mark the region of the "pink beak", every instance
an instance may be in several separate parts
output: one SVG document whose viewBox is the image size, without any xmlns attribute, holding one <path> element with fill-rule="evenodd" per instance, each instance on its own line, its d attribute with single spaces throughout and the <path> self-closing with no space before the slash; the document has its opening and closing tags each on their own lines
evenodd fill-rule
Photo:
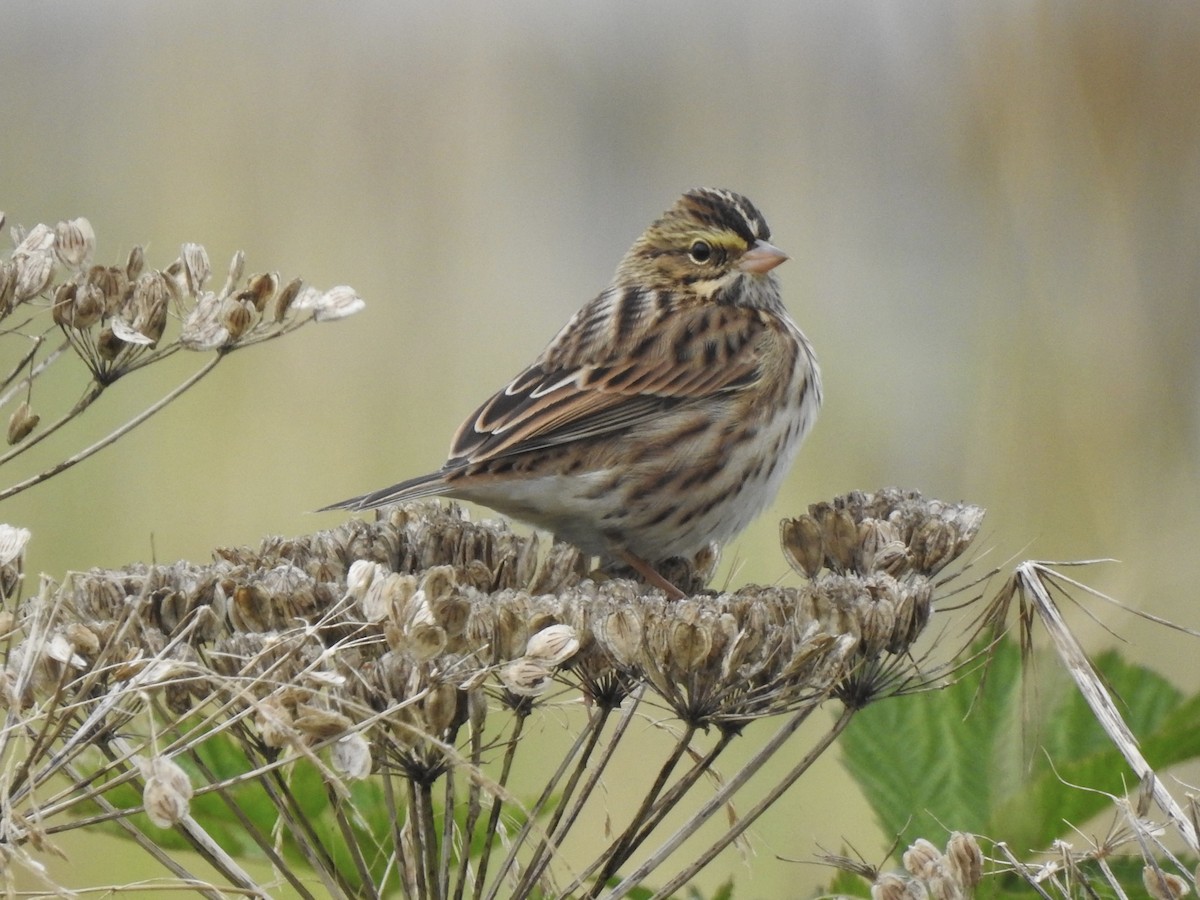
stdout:
<svg viewBox="0 0 1200 900">
<path fill-rule="evenodd" d="M 764 274 L 788 259 L 788 255 L 773 245 L 763 240 L 758 240 L 741 258 L 738 264 L 739 269 L 744 272 L 756 274 Z"/>
</svg>

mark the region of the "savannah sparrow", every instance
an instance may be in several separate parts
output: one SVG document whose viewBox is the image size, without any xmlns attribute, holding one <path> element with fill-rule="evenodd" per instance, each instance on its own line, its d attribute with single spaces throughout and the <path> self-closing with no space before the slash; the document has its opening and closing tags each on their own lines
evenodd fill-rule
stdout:
<svg viewBox="0 0 1200 900">
<path fill-rule="evenodd" d="M 362 510 L 437 494 L 476 502 L 549 531 L 587 553 L 621 561 L 675 599 L 684 595 L 653 567 L 671 557 L 692 557 L 711 542 L 724 542 L 744 529 L 773 499 L 822 402 L 821 379 L 812 346 L 786 312 L 773 269 L 789 257 L 770 243 L 766 220 L 748 199 L 728 190 L 700 189 L 689 191 L 645 231 L 623 258 L 609 287 L 576 313 L 533 363 L 468 417 L 453 438 L 448 459 L 441 470 L 326 507 Z"/>
</svg>

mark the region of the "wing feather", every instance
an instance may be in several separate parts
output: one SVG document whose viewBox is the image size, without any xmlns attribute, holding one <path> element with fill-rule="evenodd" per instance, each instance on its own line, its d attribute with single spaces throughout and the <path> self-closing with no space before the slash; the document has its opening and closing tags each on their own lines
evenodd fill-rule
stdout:
<svg viewBox="0 0 1200 900">
<path fill-rule="evenodd" d="M 760 338 L 769 326 L 758 310 L 733 308 L 715 312 L 710 304 L 674 310 L 666 317 L 654 295 L 645 295 L 644 309 L 658 309 L 658 315 L 643 314 L 636 317 L 637 327 L 630 326 L 627 297 L 621 307 L 619 345 L 598 340 L 595 324 L 589 330 L 589 342 L 578 342 L 577 318 L 572 320 L 536 362 L 489 399 L 465 421 L 454 438 L 447 468 L 554 446 L 634 428 L 657 418 L 668 410 L 746 387 L 758 380 L 761 362 Z M 598 311 L 587 307 L 580 313 L 593 323 L 600 317 Z M 592 306 L 604 302 L 604 294 Z"/>
</svg>

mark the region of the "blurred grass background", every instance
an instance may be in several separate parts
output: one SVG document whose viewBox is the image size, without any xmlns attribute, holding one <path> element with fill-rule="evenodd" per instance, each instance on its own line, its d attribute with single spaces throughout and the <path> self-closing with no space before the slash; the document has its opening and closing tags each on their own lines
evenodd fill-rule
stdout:
<svg viewBox="0 0 1200 900">
<path fill-rule="evenodd" d="M 896 484 L 987 506 L 989 559 L 1113 557 L 1122 561 L 1084 576 L 1134 605 L 1194 625 L 1200 527 L 1200 355 L 1200 6 L 1092 1 L 899 4 L 876 0 L 805 3 L 159 3 L 5 3 L 0 25 L 0 209 L 25 226 L 84 214 L 99 234 L 97 261 L 113 262 L 144 241 L 150 266 L 166 266 L 184 240 L 205 243 L 219 272 L 234 249 L 246 250 L 249 272 L 274 269 L 323 287 L 350 282 L 369 303 L 366 313 L 236 356 L 181 401 L 102 455 L 5 504 L 0 519 L 33 529 L 29 568 L 50 573 L 143 560 L 206 559 L 212 547 L 319 529 L 338 520 L 306 510 L 437 467 L 462 416 L 527 363 L 576 308 L 601 288 L 630 241 L 683 190 L 700 184 L 733 188 L 755 199 L 793 260 L 780 270 L 789 307 L 816 345 L 826 377 L 827 407 L 774 508 L 725 553 L 731 582 L 791 580 L 776 546 L 776 520 L 840 492 Z M 748 867 L 727 853 L 704 883 L 736 875 L 739 897 L 793 895 L 826 873 L 775 859 L 853 843 L 872 860 L 885 846 L 830 759 L 824 775 L 808 779 L 757 830 L 757 856 Z M 47 442 L 19 475 L 30 474 L 108 431 L 168 388 L 159 374 L 121 384 L 74 429 Z M 1101 609 L 1100 618 L 1129 641 L 1124 650 L 1193 690 L 1200 674 L 1184 646 L 1125 616 Z M 84 387 L 78 371 L 34 395 L 34 408 L 60 408 Z M 1084 625 L 1092 646 L 1113 640 Z"/>
</svg>

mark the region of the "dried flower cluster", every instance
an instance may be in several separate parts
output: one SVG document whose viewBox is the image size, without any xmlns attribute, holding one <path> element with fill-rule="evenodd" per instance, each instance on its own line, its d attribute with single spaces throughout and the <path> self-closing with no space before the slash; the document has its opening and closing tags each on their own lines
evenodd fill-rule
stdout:
<svg viewBox="0 0 1200 900">
<path fill-rule="evenodd" d="M 457 508 L 424 503 L 385 510 L 373 524 L 355 520 L 312 536 L 218 551 L 214 562 L 75 573 L 59 585 L 44 579 L 38 593 L 16 609 L 4 678 L 11 722 L 0 737 L 0 758 L 28 760 L 9 779 L 12 810 L 42 809 L 44 829 L 67 827 L 46 814 L 45 783 L 69 761 L 77 786 L 48 807 L 64 816 L 96 793 L 136 783 L 152 823 L 186 828 L 194 794 L 222 793 L 246 782 L 271 784 L 280 821 L 294 823 L 304 858 L 344 895 L 396 885 L 414 896 L 439 896 L 469 887 L 484 893 L 595 894 L 632 856 L 749 722 L 771 716 L 793 717 L 768 748 L 773 753 L 820 702 L 841 692 L 870 655 L 903 655 L 929 617 L 933 574 L 964 549 L 978 527 L 981 511 L 892 490 L 840 498 L 784 525 L 785 544 L 792 559 L 821 558 L 802 567 L 811 580 L 800 588 L 748 588 L 671 602 L 628 581 L 590 575 L 577 550 L 557 543 L 542 552 L 537 536 L 520 536 L 501 523 L 471 521 Z M 650 704 L 665 709 L 684 727 L 630 825 L 563 887 L 553 864 L 633 718 Z M 355 783 L 382 784 L 389 805 L 383 859 L 345 871 L 328 851 L 306 842 L 277 769 L 302 763 L 315 766 L 332 797 L 346 797 Z M 539 709 L 575 699 L 591 710 L 573 751 L 533 805 L 526 808 L 506 787 L 525 721 Z M 219 774 L 202 766 L 208 742 L 232 739 L 246 759 L 245 772 Z M 205 852 L 236 885 L 253 888 L 209 846 Z M 524 818 L 517 835 L 501 827 L 514 814 Z M 718 740 L 705 750 L 700 739 L 712 727 Z M 54 736 L 31 748 L 32 733 Z M 695 763 L 679 774 L 674 767 L 691 756 Z M 109 817 L 128 816 L 114 800 Z M 483 843 L 478 859 L 461 851 Z"/>
<path fill-rule="evenodd" d="M 952 832 L 944 852 L 925 839 L 918 839 L 903 853 L 903 862 L 906 873 L 881 873 L 875 877 L 870 894 L 877 900 L 963 900 L 972 896 L 982 877 L 983 856 L 974 835 Z"/>
<path fill-rule="evenodd" d="M 351 288 L 341 285 L 323 293 L 295 279 L 283 285 L 277 273 L 257 274 L 243 279 L 244 257 L 240 250 L 234 257 L 220 291 L 210 291 L 211 265 L 201 244 L 184 243 L 179 256 L 162 270 L 147 269 L 143 249 L 136 246 L 119 265 L 95 264 L 96 236 L 88 219 L 78 218 L 56 224 L 12 229 L 14 247 L 8 259 L 0 259 L 0 338 L 15 348 L 14 363 L 0 382 L 0 409 L 8 407 L 7 443 L 13 448 L 0 459 L 6 463 L 79 416 L 115 381 L 181 350 L 218 352 L 201 370 L 106 440 L 28 480 L 0 492 L 0 500 L 38 483 L 97 451 L 161 408 L 201 378 L 227 353 L 287 334 L 307 322 L 339 319 L 359 311 L 364 304 Z M 91 384 L 77 404 L 45 424 L 34 397 L 34 387 L 53 366 L 80 360 L 90 374 Z"/>
</svg>

